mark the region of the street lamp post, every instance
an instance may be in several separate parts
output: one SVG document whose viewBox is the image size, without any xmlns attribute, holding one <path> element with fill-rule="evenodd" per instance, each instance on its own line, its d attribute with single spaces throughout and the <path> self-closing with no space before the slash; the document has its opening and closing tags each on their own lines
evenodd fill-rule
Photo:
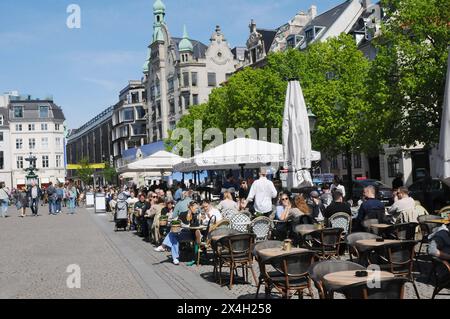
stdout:
<svg viewBox="0 0 450 319">
<path fill-rule="evenodd" d="M 36 163 L 37 159 L 30 151 L 30 153 L 29 157 L 24 160 L 30 163 L 28 168 L 25 169 L 26 173 L 27 171 L 26 179 L 26 183 L 27 185 L 31 185 L 34 181 L 36 184 L 40 184 L 39 183 L 38 175 L 34 172 L 39 170 L 36 167 Z"/>
</svg>

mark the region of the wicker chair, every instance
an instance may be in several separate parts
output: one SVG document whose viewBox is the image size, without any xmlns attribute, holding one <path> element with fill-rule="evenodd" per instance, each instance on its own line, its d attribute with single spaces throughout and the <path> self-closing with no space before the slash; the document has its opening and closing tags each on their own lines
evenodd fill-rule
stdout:
<svg viewBox="0 0 450 319">
<path fill-rule="evenodd" d="M 449 262 L 433 256 L 433 271 L 435 278 L 435 286 L 432 297 L 431 299 L 435 299 L 436 295 L 444 295 L 449 296 L 449 293 L 441 293 L 442 290 L 446 289 L 450 289 L 450 266 Z"/>
<path fill-rule="evenodd" d="M 416 241 L 403 241 L 398 243 L 393 243 L 374 248 L 370 258 L 371 263 L 378 265 L 384 270 L 391 272 L 397 277 L 403 277 L 413 284 L 417 298 L 420 299 L 420 295 L 413 277 L 413 272 L 415 248 L 418 242 Z"/>
<path fill-rule="evenodd" d="M 354 254 L 358 260 L 359 263 L 363 262 L 362 261 L 363 255 L 363 251 L 361 251 L 357 248 L 356 243 L 356 242 L 360 240 L 371 239 L 375 239 L 380 237 L 376 235 L 371 233 L 363 232 L 358 232 L 347 235 L 344 240 L 348 248 L 350 259 L 352 262 Z"/>
<path fill-rule="evenodd" d="M 213 241 L 212 238 L 215 237 L 222 237 L 239 234 L 240 233 L 236 231 L 229 228 L 221 227 L 213 229 L 209 232 L 208 237 L 209 242 L 210 240 L 212 250 L 213 252 L 213 262 L 214 270 L 213 268 L 214 277 L 217 281 L 218 273 L 218 266 L 219 262 L 218 255 L 219 255 L 218 251 L 220 247 L 219 241 Z"/>
<path fill-rule="evenodd" d="M 229 220 L 231 220 L 231 217 L 236 214 L 238 213 L 238 211 L 233 209 L 222 209 L 221 212 L 223 218 Z"/>
<path fill-rule="evenodd" d="M 283 243 L 284 242 L 271 240 L 269 241 L 265 241 L 257 243 L 255 245 L 252 253 L 259 266 L 260 271 L 260 275 L 258 279 L 258 283 L 257 290 L 255 298 L 258 298 L 260 288 L 263 283 L 266 287 L 266 296 L 269 292 L 268 291 L 269 288 L 267 284 L 264 279 L 265 267 L 265 260 L 261 259 L 259 255 L 259 251 L 264 249 L 271 248 L 277 248 L 282 247 Z"/>
<path fill-rule="evenodd" d="M 316 230 L 312 232 L 308 235 L 309 239 L 305 241 L 305 247 L 317 253 L 317 256 L 322 260 L 334 258 L 340 259 L 339 250 L 341 242 L 341 237 L 343 230 L 340 228 L 328 228 L 326 229 Z"/>
<path fill-rule="evenodd" d="M 341 293 L 348 299 L 404 299 L 404 286 L 408 279 L 402 278 L 390 278 L 388 279 L 381 279 L 379 282 L 379 288 L 372 288 L 367 285 L 367 282 L 363 282 L 351 285 L 346 286 L 336 290 L 336 292 Z"/>
<path fill-rule="evenodd" d="M 244 280 L 248 280 L 248 269 L 251 270 L 255 283 L 257 282 L 256 275 L 252 266 L 253 264 L 253 258 L 252 253 L 256 235 L 252 234 L 239 234 L 237 235 L 233 235 L 222 237 L 219 241 L 220 248 L 217 250 L 218 254 L 219 280 L 220 285 L 222 285 L 222 269 L 224 266 L 230 268 L 230 276 L 229 289 L 231 290 L 233 285 L 234 273 L 239 267 L 242 267 Z"/>
<path fill-rule="evenodd" d="M 328 287 L 324 284 L 323 279 L 324 276 L 330 273 L 342 271 L 353 271 L 365 270 L 366 268 L 358 264 L 352 262 L 346 261 L 340 261 L 328 260 L 313 264 L 309 269 L 308 272 L 315 285 L 316 289 L 318 290 L 320 299 L 328 299 L 333 297 L 333 293 L 330 293 L 333 287 Z"/>
<path fill-rule="evenodd" d="M 311 297 L 313 296 L 311 286 L 311 280 L 309 277 L 308 270 L 315 258 L 315 252 L 311 251 L 305 251 L 307 252 L 294 253 L 290 253 L 270 258 L 266 260 L 266 264 L 270 264 L 275 270 L 274 272 L 267 272 L 266 268 L 264 268 L 264 276 L 270 291 L 274 287 L 280 294 L 281 292 L 283 298 L 290 299 L 297 292 L 300 298 L 303 298 L 303 290 L 307 288 Z"/>
<path fill-rule="evenodd" d="M 417 223 L 402 223 L 404 224 L 399 224 L 393 225 L 389 227 L 379 231 L 379 235 L 386 239 L 405 240 L 415 240 L 416 231 L 419 224 Z"/>
<path fill-rule="evenodd" d="M 351 233 L 351 231 L 352 219 L 350 215 L 344 212 L 340 212 L 340 213 L 333 214 L 328 220 L 328 227 L 331 228 L 342 228 L 343 230 L 343 234 L 345 235 Z"/>
<path fill-rule="evenodd" d="M 256 240 L 257 242 L 261 241 L 265 241 L 269 238 L 271 231 L 273 228 L 273 222 L 268 217 L 260 216 L 262 217 L 258 217 L 252 221 L 251 220 L 250 227 L 250 232 L 254 233 L 256 236 Z"/>
<path fill-rule="evenodd" d="M 436 220 L 442 218 L 438 215 L 425 215 L 423 216 L 419 216 L 418 219 L 419 225 L 421 232 L 422 237 L 420 243 L 419 248 L 416 255 L 416 261 L 417 263 L 419 257 L 422 253 L 422 246 L 425 244 L 429 244 L 430 242 L 428 238 L 430 234 L 432 234 L 435 228 L 437 228 L 441 226 L 441 224 L 430 222 L 432 220 Z"/>
<path fill-rule="evenodd" d="M 251 220 L 249 216 L 245 214 L 241 213 L 236 213 L 231 217 L 230 222 L 230 228 L 238 231 L 243 233 L 248 232 L 248 229 L 251 222 Z"/>
</svg>

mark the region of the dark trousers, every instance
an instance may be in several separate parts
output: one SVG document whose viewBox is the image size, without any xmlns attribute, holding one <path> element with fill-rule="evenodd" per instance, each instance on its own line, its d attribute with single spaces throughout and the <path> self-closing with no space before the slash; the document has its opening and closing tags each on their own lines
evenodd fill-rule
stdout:
<svg viewBox="0 0 450 319">
<path fill-rule="evenodd" d="M 31 210 L 33 215 L 37 215 L 38 214 L 39 202 L 39 198 L 34 198 L 36 199 L 31 199 L 30 206 Z"/>
</svg>

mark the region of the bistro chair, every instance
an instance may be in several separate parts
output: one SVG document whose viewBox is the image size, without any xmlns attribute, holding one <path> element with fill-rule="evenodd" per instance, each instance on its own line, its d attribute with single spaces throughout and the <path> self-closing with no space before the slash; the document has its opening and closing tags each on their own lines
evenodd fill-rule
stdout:
<svg viewBox="0 0 450 319">
<path fill-rule="evenodd" d="M 272 257 L 266 260 L 266 264 L 270 264 L 275 270 L 274 272 L 267 272 L 267 268 L 264 266 L 264 274 L 265 280 L 269 288 L 268 289 L 269 293 L 274 288 L 286 299 L 290 299 L 296 292 L 302 300 L 304 288 L 309 290 L 308 296 L 314 297 L 313 296 L 311 285 L 311 280 L 309 277 L 308 270 L 315 258 L 315 252 L 311 251 L 302 252 L 289 253 L 279 256 Z"/>
<path fill-rule="evenodd" d="M 318 257 L 322 260 L 334 258 L 340 259 L 339 250 L 341 242 L 341 238 L 343 230 L 340 228 L 327 228 L 325 229 L 316 230 L 308 234 L 308 240 L 305 241 L 305 247 L 317 253 Z"/>
<path fill-rule="evenodd" d="M 232 216 L 238 213 L 238 211 L 234 209 L 222 209 L 221 212 L 223 218 L 229 220 L 231 220 Z"/>
<path fill-rule="evenodd" d="M 371 264 L 379 265 L 381 269 L 391 272 L 397 277 L 403 277 L 413 284 L 417 298 L 420 299 L 420 295 L 417 288 L 413 275 L 413 269 L 415 250 L 415 246 L 417 245 L 417 241 L 404 241 L 397 243 L 393 243 L 374 248 L 372 253 L 369 258 Z"/>
<path fill-rule="evenodd" d="M 207 236 L 203 236 L 197 251 L 197 266 L 199 266 L 200 262 L 201 252 L 204 251 L 205 255 L 206 258 L 208 249 L 209 248 L 211 247 L 211 240 L 209 234 L 212 228 L 211 228 L 216 222 L 216 216 L 212 216 L 208 223 L 207 227 L 204 234 Z"/>
<path fill-rule="evenodd" d="M 232 216 L 231 215 L 230 224 L 230 228 L 238 231 L 244 233 L 248 232 L 248 229 L 251 222 L 251 218 L 247 215 L 242 213 L 237 213 Z"/>
<path fill-rule="evenodd" d="M 219 240 L 213 240 L 214 237 L 218 237 L 219 239 L 226 236 L 235 235 L 240 233 L 236 231 L 229 228 L 216 228 L 212 230 L 211 230 L 208 235 L 208 240 L 210 241 L 212 250 L 213 252 L 213 267 L 214 265 L 213 271 L 214 277 L 217 281 L 218 273 L 218 266 L 219 262 L 218 255 L 219 255 L 218 251 L 220 248 Z"/>
<path fill-rule="evenodd" d="M 230 276 L 229 289 L 231 290 L 233 285 L 234 273 L 239 267 L 242 267 L 244 280 L 248 281 L 248 269 L 251 269 L 255 284 L 257 281 L 256 275 L 253 268 L 253 255 L 252 257 L 253 246 L 255 242 L 255 234 L 241 234 L 222 237 L 219 241 L 220 246 L 218 250 L 219 283 L 222 285 L 222 269 L 224 266 L 230 268 Z"/>
<path fill-rule="evenodd" d="M 417 223 L 405 223 L 401 224 L 396 224 L 381 230 L 378 232 L 380 236 L 386 239 L 403 240 L 415 240 L 416 233 L 417 227 L 420 225 Z"/>
<path fill-rule="evenodd" d="M 283 243 L 283 242 L 280 241 L 271 240 L 267 241 L 257 242 L 254 246 L 252 254 L 257 262 L 260 270 L 260 274 L 258 280 L 257 290 L 255 298 L 258 298 L 261 285 L 264 284 L 266 288 L 266 295 L 270 294 L 269 293 L 268 290 L 269 288 L 265 280 L 264 274 L 265 272 L 265 260 L 260 257 L 259 252 L 261 250 L 271 248 L 278 248 L 282 247 Z"/>
<path fill-rule="evenodd" d="M 256 240 L 257 242 L 261 241 L 265 241 L 269 238 L 271 230 L 273 229 L 273 222 L 267 217 L 262 216 L 255 218 L 250 224 L 250 232 L 254 233 L 256 236 Z"/>
<path fill-rule="evenodd" d="M 376 239 L 380 237 L 372 233 L 362 232 L 356 232 L 347 235 L 344 240 L 345 244 L 347 245 L 350 258 L 350 261 L 353 261 L 353 256 L 357 257 L 358 263 L 362 263 L 363 252 L 356 246 L 356 242 L 360 240 L 372 239 Z"/>
<path fill-rule="evenodd" d="M 450 213 L 450 206 L 446 206 L 444 207 L 439 210 L 439 214 Z"/>
<path fill-rule="evenodd" d="M 365 267 L 358 264 L 352 262 L 346 261 L 326 260 L 328 261 L 323 261 L 312 264 L 308 271 L 310 277 L 314 283 L 317 290 L 318 290 L 320 299 L 332 299 L 334 294 L 330 293 L 334 287 L 330 287 L 326 286 L 323 280 L 323 277 L 328 274 L 331 273 L 343 271 L 362 271 L 367 269 Z"/>
<path fill-rule="evenodd" d="M 432 297 L 431 299 L 435 299 L 436 295 L 444 295 L 449 296 L 449 293 L 441 293 L 442 290 L 446 289 L 450 289 L 450 266 L 449 262 L 436 257 L 432 257 L 433 264 L 433 268 L 432 272 L 434 273 L 435 279 L 435 286 Z"/>
<path fill-rule="evenodd" d="M 363 282 L 355 284 L 342 287 L 336 290 L 335 292 L 341 293 L 348 299 L 404 299 L 404 286 L 408 279 L 402 278 L 390 278 L 388 279 L 381 279 L 377 284 L 379 285 L 373 285 L 376 287 L 370 287 L 367 282 Z"/>
<path fill-rule="evenodd" d="M 331 228 L 342 228 L 343 230 L 343 235 L 345 235 L 351 233 L 351 229 L 352 219 L 350 215 L 346 213 L 342 212 L 340 212 L 331 216 L 328 220 L 328 227 Z"/>
<path fill-rule="evenodd" d="M 441 225 L 442 224 L 430 222 L 432 221 L 430 220 L 438 220 L 442 218 L 438 215 L 426 215 L 422 216 L 419 216 L 418 219 L 420 229 L 422 238 L 421 239 L 420 243 L 419 248 L 416 255 L 416 262 L 418 261 L 419 257 L 422 253 L 422 247 L 424 244 L 427 245 L 431 242 L 428 238 L 430 234 L 431 235 L 435 229 L 440 227 Z"/>
</svg>

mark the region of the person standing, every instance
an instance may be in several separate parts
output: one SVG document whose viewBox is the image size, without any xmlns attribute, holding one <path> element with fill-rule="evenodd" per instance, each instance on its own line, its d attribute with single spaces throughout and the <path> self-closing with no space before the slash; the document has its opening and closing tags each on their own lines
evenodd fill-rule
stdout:
<svg viewBox="0 0 450 319">
<path fill-rule="evenodd" d="M 332 193 L 336 190 L 340 191 L 345 199 L 346 195 L 346 191 L 344 186 L 342 184 L 342 180 L 336 175 L 335 175 L 333 183 L 330 188 L 330 190 Z"/>
<path fill-rule="evenodd" d="M 34 216 L 38 216 L 39 202 L 41 196 L 41 192 L 40 188 L 35 184 L 37 183 L 33 181 L 28 191 L 28 197 L 30 200 L 30 207 L 32 211 L 32 215 Z"/>
<path fill-rule="evenodd" d="M 52 182 L 50 182 L 46 192 L 48 197 L 49 209 L 49 215 L 54 214 L 55 214 L 56 210 L 56 202 L 57 198 L 56 191 L 55 187 L 54 187 Z"/>
<path fill-rule="evenodd" d="M 266 168 L 260 168 L 260 178 L 253 183 L 250 190 L 247 200 L 254 202 L 254 207 L 255 213 L 258 213 L 268 217 L 272 214 L 272 199 L 276 198 L 278 194 L 276 189 L 274 185 L 271 181 L 267 179 L 267 172 Z"/>
<path fill-rule="evenodd" d="M 24 218 L 26 215 L 26 209 L 28 205 L 28 196 L 25 187 L 23 187 L 17 191 L 17 208 L 21 213 L 20 217 Z"/>
<path fill-rule="evenodd" d="M 58 184 L 56 188 L 56 195 L 57 195 L 56 199 L 55 208 L 55 212 L 54 214 L 56 215 L 62 212 L 62 202 L 65 196 L 65 193 L 62 184 Z"/>
<path fill-rule="evenodd" d="M 249 188 L 246 180 L 242 180 L 240 184 L 239 193 L 239 199 L 247 199 L 249 192 Z"/>
<path fill-rule="evenodd" d="M 0 182 L 0 216 L 4 218 L 8 217 L 7 216 L 7 212 L 9 204 L 9 201 L 10 195 L 3 182 Z"/>
<path fill-rule="evenodd" d="M 75 203 L 77 196 L 77 191 L 72 181 L 71 180 L 68 186 L 68 191 L 67 189 L 69 199 L 68 203 L 68 207 L 69 211 L 68 214 L 74 215 L 75 213 Z"/>
</svg>

